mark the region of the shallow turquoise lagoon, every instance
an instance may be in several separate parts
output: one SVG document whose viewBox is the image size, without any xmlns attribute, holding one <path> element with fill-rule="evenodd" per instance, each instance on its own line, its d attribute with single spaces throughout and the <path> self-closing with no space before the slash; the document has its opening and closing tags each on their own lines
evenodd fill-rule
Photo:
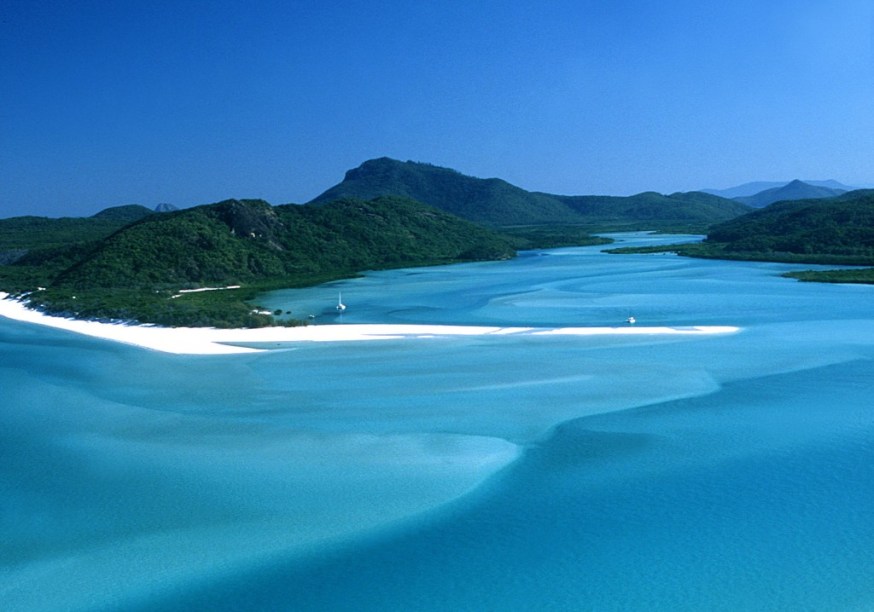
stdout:
<svg viewBox="0 0 874 612">
<path fill-rule="evenodd" d="M 359 279 L 264 297 L 263 305 L 314 317 L 315 324 L 430 323 L 558 327 L 620 325 L 632 314 L 640 325 L 735 325 L 742 331 L 724 336 L 542 337 L 487 336 L 305 345 L 251 355 L 184 357 L 161 354 L 0 319 L 0 601 L 10 610 L 126 609 L 383 610 L 863 610 L 874 606 L 874 287 L 805 284 L 778 277 L 793 266 L 685 259 L 669 255 L 612 256 L 595 247 L 525 253 L 513 261 L 371 273 Z M 618 236 L 629 244 L 677 239 L 637 234 Z M 340 316 L 332 309 L 340 290 L 349 309 Z"/>
</svg>

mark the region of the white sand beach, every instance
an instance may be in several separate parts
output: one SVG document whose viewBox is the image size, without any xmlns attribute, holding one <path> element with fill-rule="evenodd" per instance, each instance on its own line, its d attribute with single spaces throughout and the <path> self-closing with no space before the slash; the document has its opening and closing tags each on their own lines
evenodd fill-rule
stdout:
<svg viewBox="0 0 874 612">
<path fill-rule="evenodd" d="M 251 329 L 170 328 L 147 325 L 115 324 L 50 316 L 27 307 L 20 301 L 11 298 L 8 293 L 0 292 L 0 316 L 23 322 L 37 324 L 168 353 L 194 355 L 249 353 L 270 349 L 265 345 L 301 342 L 341 342 L 411 338 L 430 338 L 460 336 L 510 335 L 565 335 L 569 336 L 640 335 L 704 335 L 736 333 L 740 328 L 729 326 L 715 326 L 653 327 L 630 325 L 619 327 L 574 327 L 552 328 L 400 324 L 357 324 L 315 325 L 296 327 L 270 327 Z M 244 344 L 264 344 L 265 348 L 255 348 Z"/>
</svg>

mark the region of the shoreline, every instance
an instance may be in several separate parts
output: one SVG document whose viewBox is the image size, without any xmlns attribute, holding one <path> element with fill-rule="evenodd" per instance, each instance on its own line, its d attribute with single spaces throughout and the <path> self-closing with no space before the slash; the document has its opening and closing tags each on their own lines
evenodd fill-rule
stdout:
<svg viewBox="0 0 874 612">
<path fill-rule="evenodd" d="M 495 335 L 567 336 L 640 335 L 710 335 L 736 333 L 741 328 L 730 326 L 639 327 L 630 325 L 621 327 L 573 327 L 551 328 L 414 324 L 354 324 L 289 327 L 269 327 L 246 329 L 193 328 L 189 327 L 170 328 L 146 325 L 115 324 L 51 316 L 29 308 L 6 293 L 0 291 L 0 317 L 45 326 L 161 352 L 182 355 L 220 355 L 265 352 L 272 349 L 238 345 L 245 344 L 274 344 L 304 342 L 338 342 L 480 336 Z"/>
</svg>

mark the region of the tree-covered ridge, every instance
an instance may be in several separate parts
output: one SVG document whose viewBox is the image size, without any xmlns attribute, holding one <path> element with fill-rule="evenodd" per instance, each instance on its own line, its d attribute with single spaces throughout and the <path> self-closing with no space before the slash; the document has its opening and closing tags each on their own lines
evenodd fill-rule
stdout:
<svg viewBox="0 0 874 612">
<path fill-rule="evenodd" d="M 736 253 L 789 254 L 821 260 L 823 256 L 843 259 L 845 263 L 874 264 L 874 190 L 860 190 L 829 199 L 814 199 L 779 202 L 739 218 L 714 226 L 707 237 L 707 244 L 720 245 L 726 254 Z"/>
<path fill-rule="evenodd" d="M 145 217 L 96 242 L 34 252 L 11 265 L 0 267 L 0 287 L 22 291 L 45 287 L 31 296 L 32 302 L 50 312 L 93 318 L 132 320 L 170 325 L 252 326 L 270 324 L 271 318 L 247 304 L 259 290 L 303 285 L 356 275 L 361 270 L 506 258 L 515 254 L 508 239 L 485 228 L 405 198 L 383 197 L 368 201 L 347 199 L 320 206 L 272 206 L 260 200 L 230 200 L 211 205 Z M 243 284 L 242 290 L 178 296 L 179 289 Z"/>
<path fill-rule="evenodd" d="M 632 253 L 672 251 L 687 256 L 723 259 L 842 265 L 874 266 L 874 190 L 857 190 L 829 199 L 819 199 L 779 202 L 730 221 L 714 226 L 703 242 L 640 248 L 620 248 L 610 251 L 616 253 Z M 874 283 L 874 273 L 866 269 L 790 273 L 786 275 L 809 281 Z"/>
<path fill-rule="evenodd" d="M 185 211 L 152 216 L 131 225 L 105 239 L 83 258 L 64 271 L 51 283 L 51 287 L 68 287 L 80 290 L 92 288 L 159 288 L 196 286 L 202 283 L 221 283 L 233 274 L 252 279 L 251 274 L 243 274 L 250 259 L 258 260 L 258 252 L 263 248 L 263 241 L 250 239 L 246 236 L 235 237 L 232 226 L 223 221 L 223 217 L 230 214 L 235 206 L 262 209 L 265 215 L 276 215 L 267 203 L 227 201 L 213 206 L 201 206 Z"/>
<path fill-rule="evenodd" d="M 454 170 L 410 161 L 402 162 L 386 158 L 368 161 L 347 172 L 343 181 L 314 199 L 312 203 L 322 203 L 341 197 L 373 198 L 382 195 L 404 195 L 464 218 L 497 227 L 560 225 L 581 225 L 599 229 L 655 229 L 693 226 L 702 230 L 713 223 L 720 222 L 749 211 L 748 207 L 728 199 L 698 192 L 663 195 L 649 192 L 629 197 L 603 196 L 564 196 L 527 191 L 499 179 L 482 179 L 464 175 Z"/>
<path fill-rule="evenodd" d="M 633 225 L 637 227 L 657 229 L 661 227 L 690 225 L 704 227 L 748 213 L 751 209 L 747 206 L 731 200 L 702 192 L 681 192 L 665 195 L 654 192 L 645 192 L 631 196 L 624 197 L 614 196 L 554 196 L 590 222 L 605 225 Z"/>
<path fill-rule="evenodd" d="M 295 281 L 307 276 L 349 274 L 365 269 L 430 263 L 502 258 L 513 255 L 508 242 L 489 230 L 404 198 L 384 197 L 369 201 L 346 199 L 321 207 L 288 205 L 275 207 L 259 200 L 235 200 L 149 217 L 110 236 L 78 263 L 61 273 L 52 285 L 83 289 L 93 287 L 184 287 L 197 285 L 236 284 L 283 278 Z"/>
<path fill-rule="evenodd" d="M 400 162 L 386 157 L 367 161 L 357 168 L 348 171 L 343 181 L 315 198 L 311 203 L 324 203 L 340 198 L 351 197 L 367 199 L 385 195 L 405 196 L 466 219 L 495 226 L 512 225 L 573 223 L 581 220 L 565 206 L 546 195 L 527 192 L 500 179 L 482 179 L 464 175 L 454 170 L 412 161 Z"/>
<path fill-rule="evenodd" d="M 126 224 L 134 222 L 158 212 L 141 205 L 133 204 L 129 205 L 124 205 L 107 208 L 90 217 L 95 219 L 114 220 Z"/>
<path fill-rule="evenodd" d="M 315 204 L 273 206 L 261 200 L 228 200 L 215 204 L 157 214 L 139 205 L 114 207 L 86 219 L 51 219 L 28 217 L 0 220 L 0 289 L 29 294 L 34 304 L 52 312 L 81 317 L 132 320 L 170 325 L 249 326 L 271 324 L 274 320 L 251 305 L 259 292 L 276 288 L 309 285 L 354 275 L 362 270 L 506 258 L 516 249 L 579 245 L 602 241 L 587 234 L 592 231 L 654 229 L 698 232 L 713 226 L 706 242 L 668 248 L 686 254 L 707 257 L 874 265 L 874 191 L 857 191 L 832 199 L 779 203 L 753 213 L 740 203 L 703 192 L 664 194 L 647 192 L 628 197 L 555 195 L 528 192 L 498 179 L 478 179 L 432 165 L 381 158 L 349 171 L 344 182 L 319 197 Z M 178 294 L 180 289 L 242 285 L 233 291 Z M 345 193 L 363 197 L 342 197 L 329 202 L 324 200 Z M 486 226 L 501 228 L 500 235 Z"/>
<path fill-rule="evenodd" d="M 33 250 L 62 247 L 97 241 L 133 222 L 153 214 L 148 208 L 135 205 L 108 208 L 88 218 L 53 218 L 28 216 L 0 219 L 0 265 L 10 263 Z"/>
</svg>

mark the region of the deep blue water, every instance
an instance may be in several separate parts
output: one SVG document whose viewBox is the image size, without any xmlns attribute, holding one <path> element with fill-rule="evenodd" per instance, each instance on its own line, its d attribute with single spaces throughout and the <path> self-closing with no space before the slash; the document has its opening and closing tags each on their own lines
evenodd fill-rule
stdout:
<svg viewBox="0 0 874 612">
<path fill-rule="evenodd" d="M 804 284 L 777 276 L 793 266 L 685 259 L 668 255 L 612 256 L 586 247 L 525 254 L 514 261 L 373 273 L 356 280 L 264 297 L 265 306 L 316 315 L 316 324 L 392 322 L 553 326 L 619 325 L 631 314 L 643 325 L 736 325 L 738 334 L 708 337 L 483 337 L 308 345 L 285 351 L 217 357 L 176 357 L 0 320 L 0 500 L 0 598 L 8 609 L 576 610 L 866 610 L 874 605 L 874 287 Z M 340 317 L 332 309 L 339 289 L 349 309 Z M 625 236 L 628 241 L 651 242 L 665 237 Z"/>
</svg>

